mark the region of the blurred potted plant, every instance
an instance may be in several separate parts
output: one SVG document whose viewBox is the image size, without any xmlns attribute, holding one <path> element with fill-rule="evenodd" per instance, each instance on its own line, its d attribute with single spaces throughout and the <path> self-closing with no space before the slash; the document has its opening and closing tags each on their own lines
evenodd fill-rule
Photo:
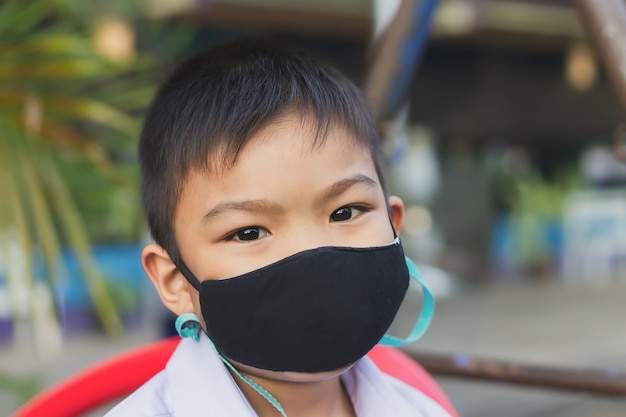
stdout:
<svg viewBox="0 0 626 417">
<path fill-rule="evenodd" d="M 575 168 L 569 166 L 563 169 L 548 182 L 532 165 L 527 155 L 519 149 L 512 148 L 488 160 L 487 171 L 492 181 L 494 192 L 502 212 L 495 221 L 492 233 L 492 260 L 495 272 L 499 279 L 552 279 L 558 275 L 561 255 L 562 214 L 565 200 L 573 191 L 581 188 L 582 184 Z"/>
<path fill-rule="evenodd" d="M 60 343 L 60 330 L 55 311 L 54 280 L 64 268 L 61 253 L 64 246 L 71 247 L 89 291 L 91 302 L 107 334 L 118 334 L 122 328 L 118 313 L 102 274 L 94 260 L 90 242 L 90 231 L 79 209 L 71 178 L 90 176 L 99 180 L 101 194 L 115 193 L 121 202 L 127 229 L 136 227 L 139 214 L 134 199 L 136 183 L 133 176 L 134 164 L 115 163 L 135 148 L 139 122 L 131 114 L 146 105 L 153 91 L 139 70 L 146 62 L 134 56 L 132 29 L 122 19 L 111 17 L 98 19 L 93 26 L 78 15 L 75 4 L 69 1 L 33 0 L 26 3 L 19 0 L 5 0 L 0 7 L 0 198 L 0 274 L 5 278 L 14 328 L 31 328 L 35 345 L 44 353 Z M 97 193 L 93 193 L 82 201 L 84 207 Z"/>
</svg>

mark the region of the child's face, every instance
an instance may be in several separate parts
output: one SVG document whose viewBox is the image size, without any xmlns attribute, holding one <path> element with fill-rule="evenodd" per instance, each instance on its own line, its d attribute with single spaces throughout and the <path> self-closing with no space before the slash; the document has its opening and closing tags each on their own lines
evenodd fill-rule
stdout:
<svg viewBox="0 0 626 417">
<path fill-rule="evenodd" d="M 399 233 L 404 211 L 400 198 L 391 197 L 386 201 L 369 150 L 353 141 L 343 129 L 332 129 L 322 146 L 312 148 L 315 132 L 310 123 L 302 123 L 299 118 L 290 117 L 268 126 L 261 130 L 242 151 L 234 167 L 218 175 L 198 170 L 191 172 L 186 181 L 174 218 L 174 227 L 180 255 L 188 267 L 200 281 L 229 278 L 254 270 L 301 251 L 323 246 L 369 247 L 389 244 L 394 238 L 390 220 Z M 201 317 L 197 292 L 174 267 L 164 251 L 155 245 L 148 245 L 143 254 L 144 267 L 157 288 L 166 306 L 176 314 L 194 311 Z"/>
</svg>

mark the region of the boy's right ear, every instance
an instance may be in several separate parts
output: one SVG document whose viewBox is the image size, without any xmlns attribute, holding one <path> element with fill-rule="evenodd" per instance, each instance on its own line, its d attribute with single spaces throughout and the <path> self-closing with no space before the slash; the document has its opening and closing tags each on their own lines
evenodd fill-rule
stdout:
<svg viewBox="0 0 626 417">
<path fill-rule="evenodd" d="M 191 287 L 172 261 L 166 250 L 157 244 L 151 243 L 144 247 L 141 258 L 144 270 L 156 289 L 164 305 L 172 312 L 177 315 L 194 311 L 191 293 Z"/>
</svg>

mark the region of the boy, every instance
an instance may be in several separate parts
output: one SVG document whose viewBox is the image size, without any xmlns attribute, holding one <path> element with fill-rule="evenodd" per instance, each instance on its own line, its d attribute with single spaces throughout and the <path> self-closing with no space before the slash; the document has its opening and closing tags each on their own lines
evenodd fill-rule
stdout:
<svg viewBox="0 0 626 417">
<path fill-rule="evenodd" d="M 301 54 L 260 42 L 244 41 L 215 46 L 184 63 L 159 90 L 145 121 L 139 148 L 144 208 L 155 243 L 147 245 L 142 254 L 142 264 L 165 306 L 180 317 L 176 326 L 183 339 L 166 368 L 106 416 L 325 416 L 449 416 L 444 410 L 425 395 L 381 373 L 367 358 L 361 358 L 384 336 L 404 297 L 409 279 L 402 249 L 395 233 L 402 227 L 404 208 L 399 197 L 386 197 L 376 132 L 367 106 L 358 89 L 338 73 Z"/>
</svg>

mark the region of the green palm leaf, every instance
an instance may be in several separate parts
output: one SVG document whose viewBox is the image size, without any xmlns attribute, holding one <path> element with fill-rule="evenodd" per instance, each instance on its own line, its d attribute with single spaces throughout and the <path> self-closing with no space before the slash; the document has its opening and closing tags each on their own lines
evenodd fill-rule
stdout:
<svg viewBox="0 0 626 417">
<path fill-rule="evenodd" d="M 17 247 L 24 259 L 23 263 L 5 262 L 5 272 L 13 300 L 18 300 L 23 289 L 28 293 L 27 309 L 17 303 L 12 307 L 14 317 L 31 320 L 36 333 L 48 325 L 54 311 L 42 311 L 36 303 L 41 273 L 33 268 L 36 254 L 40 252 L 44 266 L 43 274 L 50 289 L 58 270 L 63 268 L 60 255 L 63 244 L 69 246 L 75 253 L 95 310 L 108 334 L 119 334 L 122 328 L 119 316 L 100 270 L 96 266 L 86 225 L 61 169 L 57 155 L 67 149 L 80 154 L 89 163 L 91 174 L 100 176 L 103 182 L 128 190 L 134 182 L 126 170 L 119 167 L 107 152 L 114 144 L 125 143 L 124 149 L 133 148 L 138 131 L 138 121 L 130 113 L 146 106 L 152 91 L 138 73 L 150 64 L 141 59 L 134 63 L 116 64 L 101 56 L 94 50 L 88 25 L 77 13 L 81 5 L 73 0 L 6 0 L 0 3 L 0 195 L 5 203 L 0 206 L 0 252 L 6 260 Z M 15 236 L 11 243 L 5 235 Z"/>
</svg>

